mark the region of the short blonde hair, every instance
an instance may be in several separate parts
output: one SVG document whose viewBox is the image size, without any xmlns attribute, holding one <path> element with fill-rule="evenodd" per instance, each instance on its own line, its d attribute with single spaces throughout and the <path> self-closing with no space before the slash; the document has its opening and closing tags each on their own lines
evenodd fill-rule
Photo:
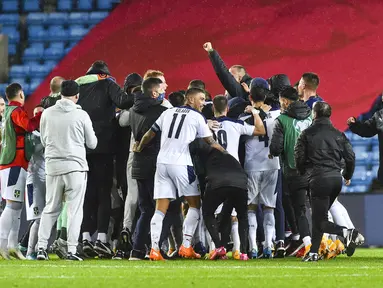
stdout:
<svg viewBox="0 0 383 288">
<path fill-rule="evenodd" d="M 164 76 L 164 73 L 158 70 L 152 70 L 150 69 L 149 71 L 148 69 L 144 75 L 143 79 L 146 80 L 148 78 L 156 78 L 162 76 Z"/>
</svg>

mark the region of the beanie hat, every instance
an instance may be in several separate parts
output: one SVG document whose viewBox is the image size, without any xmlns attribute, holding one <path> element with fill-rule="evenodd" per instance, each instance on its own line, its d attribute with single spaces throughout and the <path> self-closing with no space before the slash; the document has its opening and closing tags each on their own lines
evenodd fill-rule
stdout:
<svg viewBox="0 0 383 288">
<path fill-rule="evenodd" d="M 137 86 L 141 86 L 142 84 L 143 78 L 137 73 L 131 73 L 125 78 L 124 85 L 124 90 L 126 93 L 127 89 L 129 89 Z"/>
<path fill-rule="evenodd" d="M 261 88 L 269 90 L 269 86 L 268 82 L 264 79 L 259 77 L 252 79 L 250 86 L 250 90 L 253 87 L 261 87 Z"/>
<path fill-rule="evenodd" d="M 299 96 L 297 90 L 290 86 L 287 86 L 281 91 L 279 95 L 280 97 L 288 99 L 293 101 L 297 101 L 299 98 Z"/>
<path fill-rule="evenodd" d="M 79 92 L 79 85 L 73 80 L 66 80 L 68 81 L 63 81 L 61 85 L 61 95 L 65 97 L 71 97 L 77 95 Z"/>
<path fill-rule="evenodd" d="M 271 88 L 270 89 L 276 97 L 278 97 L 280 92 L 287 86 L 290 86 L 291 84 L 289 79 L 287 75 L 285 74 L 277 74 L 268 79 Z"/>
</svg>

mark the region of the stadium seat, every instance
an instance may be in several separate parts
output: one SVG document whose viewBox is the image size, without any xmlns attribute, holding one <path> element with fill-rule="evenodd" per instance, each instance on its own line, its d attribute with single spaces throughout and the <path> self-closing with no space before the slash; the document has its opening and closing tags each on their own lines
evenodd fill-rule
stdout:
<svg viewBox="0 0 383 288">
<path fill-rule="evenodd" d="M 1 30 L 4 35 L 5 33 L 8 37 L 9 44 L 10 43 L 18 43 L 20 39 L 20 35 L 18 30 L 17 30 L 15 26 L 3 26 Z"/>
<path fill-rule="evenodd" d="M 49 71 L 49 72 L 57 65 L 57 61 L 51 60 L 47 60 L 49 61 L 45 61 L 44 64 Z"/>
<path fill-rule="evenodd" d="M 366 147 L 364 146 L 357 146 L 355 147 L 354 148 L 355 156 L 357 165 L 366 164 L 368 164 L 370 159 L 370 155 L 367 151 Z"/>
<path fill-rule="evenodd" d="M 50 13 L 49 15 L 48 13 L 45 22 L 45 24 L 50 25 L 63 25 L 67 24 L 69 20 L 68 13 Z"/>
<path fill-rule="evenodd" d="M 47 60 L 60 60 L 64 55 L 64 48 L 56 47 L 48 47 L 44 52 L 44 59 Z"/>
<path fill-rule="evenodd" d="M 65 45 L 64 44 L 63 42 L 52 42 L 49 47 L 54 48 L 59 48 L 63 50 Z"/>
<path fill-rule="evenodd" d="M 69 32 L 70 37 L 69 40 L 74 41 L 78 41 L 82 39 L 88 32 L 88 29 L 75 26 L 77 27 L 70 27 Z"/>
<path fill-rule="evenodd" d="M 367 171 L 357 170 L 356 170 L 352 178 L 352 183 L 356 185 L 370 185 L 370 184 L 372 180 L 372 173 Z"/>
<path fill-rule="evenodd" d="M 84 25 L 88 23 L 89 21 L 89 13 L 87 12 L 74 12 L 69 14 L 69 22 L 71 25 L 74 24 L 80 24 Z"/>
<path fill-rule="evenodd" d="M 30 47 L 24 50 L 23 60 L 34 60 L 38 61 L 38 60 L 42 59 L 44 50 L 39 49 L 35 47 Z"/>
<path fill-rule="evenodd" d="M 32 94 L 41 83 L 42 83 L 43 79 L 32 79 L 30 85 L 30 90 Z"/>
<path fill-rule="evenodd" d="M 22 87 L 26 85 L 27 82 L 25 78 L 19 77 L 14 77 L 16 78 L 11 78 L 9 79 L 9 83 L 19 83 Z"/>
<path fill-rule="evenodd" d="M 345 134 L 345 135 L 351 142 L 353 135 L 354 134 L 350 131 L 347 131 L 343 133 Z"/>
<path fill-rule="evenodd" d="M 97 8 L 100 10 L 111 10 L 113 6 L 113 2 L 110 0 L 97 0 Z"/>
<path fill-rule="evenodd" d="M 27 66 L 32 67 L 30 66 L 40 65 L 39 62 L 40 61 L 32 60 L 27 60 L 23 61 L 24 66 Z"/>
<path fill-rule="evenodd" d="M 379 165 L 374 165 L 372 168 L 371 172 L 372 176 L 372 177 L 376 178 L 377 176 L 378 171 L 379 169 Z"/>
<path fill-rule="evenodd" d="M 370 145 L 372 141 L 372 139 L 370 138 L 365 138 L 360 136 L 356 134 L 353 134 L 352 139 L 351 141 L 353 145 Z"/>
<path fill-rule="evenodd" d="M 57 6 L 57 10 L 60 11 L 69 11 L 73 9 L 73 2 L 70 0 L 58 0 Z"/>
<path fill-rule="evenodd" d="M 369 186 L 367 185 L 355 185 L 357 186 L 353 186 L 351 187 L 352 193 L 366 193 L 368 190 Z"/>
<path fill-rule="evenodd" d="M 22 7 L 23 5 L 23 11 L 27 12 L 31 12 L 40 11 L 40 7 L 39 0 L 23 0 Z"/>
<path fill-rule="evenodd" d="M 8 54 L 14 56 L 12 55 L 16 55 L 17 51 L 17 49 L 16 44 L 14 44 L 8 43 Z"/>
<path fill-rule="evenodd" d="M 48 37 L 47 32 L 48 31 L 44 30 L 43 26 L 39 25 L 32 25 L 28 27 L 28 40 L 31 42 L 38 41 L 42 41 Z"/>
<path fill-rule="evenodd" d="M 29 47 L 34 47 L 36 49 L 44 50 L 44 43 L 32 42 L 34 43 L 30 43 Z"/>
<path fill-rule="evenodd" d="M 78 9 L 79 10 L 84 11 L 88 11 L 93 10 L 93 5 L 92 0 L 79 0 L 77 1 Z"/>
<path fill-rule="evenodd" d="M 59 26 L 51 26 L 48 30 L 49 37 L 49 41 L 63 41 L 68 40 L 68 30 L 65 30 L 63 27 Z"/>
<path fill-rule="evenodd" d="M 19 22 L 19 15 L 17 14 L 0 14 L 0 24 L 6 25 L 10 25 L 18 26 Z"/>
<path fill-rule="evenodd" d="M 27 24 L 30 25 L 41 25 L 45 22 L 48 17 L 48 14 L 42 13 L 29 13 L 27 16 Z"/>
<path fill-rule="evenodd" d="M 379 144 L 379 140 L 377 135 L 371 138 L 372 140 L 372 145 L 378 145 Z"/>
<path fill-rule="evenodd" d="M 27 96 L 31 94 L 30 87 L 31 86 L 27 83 L 23 83 L 25 84 L 21 85 L 23 89 L 25 95 L 27 95 Z"/>
<path fill-rule="evenodd" d="M 18 10 L 18 1 L 16 0 L 6 0 L 2 1 L 2 11 L 5 12 L 17 12 Z"/>
<path fill-rule="evenodd" d="M 1 83 L 0 86 L 0 96 L 4 96 L 5 94 L 5 90 L 8 85 L 8 83 Z"/>
<path fill-rule="evenodd" d="M 19 78 L 23 77 L 24 78 L 28 76 L 29 76 L 29 66 L 17 65 L 12 65 L 9 71 L 9 77 L 14 78 Z"/>
<path fill-rule="evenodd" d="M 372 163 L 373 165 L 377 165 L 379 164 L 379 160 L 380 156 L 379 150 L 376 150 L 372 152 Z"/>
<path fill-rule="evenodd" d="M 89 15 L 89 19 L 88 23 L 91 24 L 97 24 L 107 17 L 108 16 L 108 12 L 91 12 Z"/>
<path fill-rule="evenodd" d="M 31 75 L 34 75 L 34 77 L 45 77 L 51 70 L 49 66 L 46 66 L 45 64 L 43 65 L 31 65 L 30 67 L 30 71 Z"/>
</svg>

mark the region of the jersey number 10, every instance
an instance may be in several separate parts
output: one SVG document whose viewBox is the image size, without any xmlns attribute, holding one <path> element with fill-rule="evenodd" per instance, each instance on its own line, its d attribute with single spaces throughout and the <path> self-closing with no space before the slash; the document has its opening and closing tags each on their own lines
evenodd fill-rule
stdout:
<svg viewBox="0 0 383 288">
<path fill-rule="evenodd" d="M 186 117 L 186 114 L 182 114 L 181 117 L 181 119 L 179 123 L 176 131 L 175 136 L 174 138 L 177 139 L 179 138 L 182 127 Z M 174 112 L 173 117 L 170 127 L 168 135 L 168 138 L 172 138 L 173 134 L 173 132 L 176 120 L 179 114 Z"/>
</svg>

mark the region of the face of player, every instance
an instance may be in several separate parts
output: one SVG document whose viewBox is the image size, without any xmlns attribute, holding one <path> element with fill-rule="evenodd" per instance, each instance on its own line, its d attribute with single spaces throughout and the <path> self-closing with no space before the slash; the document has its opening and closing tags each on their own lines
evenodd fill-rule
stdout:
<svg viewBox="0 0 383 288">
<path fill-rule="evenodd" d="M 281 110 L 284 111 L 288 108 L 289 104 L 289 101 L 287 99 L 280 97 L 279 96 L 280 107 L 281 105 Z"/>
<path fill-rule="evenodd" d="M 201 112 L 204 106 L 205 102 L 205 94 L 203 93 L 198 93 L 193 96 L 195 97 L 192 97 L 190 105 L 192 108 L 200 112 Z"/>
<path fill-rule="evenodd" d="M 160 77 L 156 77 L 162 81 L 161 87 L 162 86 L 164 93 L 165 93 L 168 86 L 166 82 L 166 78 L 165 80 L 164 76 L 158 76 Z"/>
<path fill-rule="evenodd" d="M 33 112 L 33 114 L 35 117 L 38 113 L 43 111 L 45 109 L 41 107 L 36 107 Z"/>
<path fill-rule="evenodd" d="M 303 78 L 300 79 L 297 89 L 298 93 L 298 94 L 300 97 L 303 96 L 304 93 L 305 83 Z"/>
<path fill-rule="evenodd" d="M 233 76 L 236 80 L 238 82 L 240 82 L 241 76 L 237 68 L 230 68 L 229 71 Z"/>
<path fill-rule="evenodd" d="M 3 115 L 5 108 L 5 102 L 4 98 L 0 97 L 0 115 Z"/>
<path fill-rule="evenodd" d="M 19 98 L 19 101 L 23 106 L 25 102 L 25 96 L 23 91 L 21 89 L 19 96 L 20 100 Z"/>
</svg>

